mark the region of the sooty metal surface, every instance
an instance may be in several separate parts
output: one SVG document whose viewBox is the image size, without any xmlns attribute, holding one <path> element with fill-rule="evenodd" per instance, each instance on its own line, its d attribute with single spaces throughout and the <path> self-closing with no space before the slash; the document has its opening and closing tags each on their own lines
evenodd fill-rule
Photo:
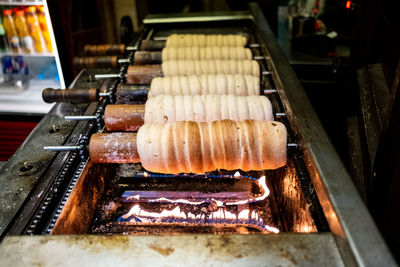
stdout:
<svg viewBox="0 0 400 267">
<path fill-rule="evenodd" d="M 57 236 L 7 237 L 0 246 L 0 257 L 4 266 L 128 266 L 168 266 L 172 265 L 177 266 L 271 266 L 344 266 L 337 248 L 334 237 L 330 232 L 321 234 L 290 234 L 268 235 L 193 235 L 167 236 L 158 235 L 138 236 L 124 236 L 120 235 L 110 236 L 87 235 L 83 236 L 65 235 Z M 24 253 L 29 253 L 29 257 Z"/>
<path fill-rule="evenodd" d="M 54 145 L 61 145 L 70 142 L 74 142 L 78 139 L 79 131 L 77 126 L 79 123 L 63 120 L 64 114 L 84 114 L 88 108 L 88 104 L 73 105 L 64 103 L 55 105 L 51 110 L 41 121 L 16 152 L 3 167 L 0 171 L 0 213 L 0 240 L 9 229 L 11 233 L 20 233 L 34 211 L 42 200 L 44 196 L 43 192 L 48 190 L 49 185 L 56 175 L 56 173 L 69 156 L 65 154 L 61 154 L 57 155 L 53 152 L 42 151 L 43 144 Z M 87 82 L 87 72 L 82 71 L 71 85 L 72 88 L 77 83 L 84 88 L 90 88 L 95 85 L 100 86 L 98 82 Z M 28 205 L 25 205 L 23 211 L 19 210 L 30 195 Z M 14 221 L 13 221 L 18 213 L 22 214 Z"/>
</svg>

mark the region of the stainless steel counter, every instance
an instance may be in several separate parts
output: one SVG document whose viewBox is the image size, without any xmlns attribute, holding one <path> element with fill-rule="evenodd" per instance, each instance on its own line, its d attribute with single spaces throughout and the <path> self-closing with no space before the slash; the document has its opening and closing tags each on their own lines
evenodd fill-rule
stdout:
<svg viewBox="0 0 400 267">
<path fill-rule="evenodd" d="M 143 236 L 96 236 L 92 235 L 80 236 L 63 235 L 53 236 L 34 236 L 6 237 L 0 246 L 0 266 L 138 266 L 274 266 L 344 266 L 334 238 L 332 233 L 308 234 L 282 234 L 276 235 L 200 235 L 164 236 L 153 235 Z"/>
</svg>

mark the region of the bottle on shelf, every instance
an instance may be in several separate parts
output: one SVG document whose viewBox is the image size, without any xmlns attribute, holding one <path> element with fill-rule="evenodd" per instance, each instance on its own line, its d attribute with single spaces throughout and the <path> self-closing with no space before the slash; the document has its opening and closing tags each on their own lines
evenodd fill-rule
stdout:
<svg viewBox="0 0 400 267">
<path fill-rule="evenodd" d="M 2 19 L 1 17 L 0 19 L 0 52 L 8 52 L 8 47 L 7 36 L 3 26 Z"/>
<path fill-rule="evenodd" d="M 13 72 L 13 67 L 12 60 L 11 56 L 5 56 L 1 57 L 1 64 L 3 72 L 3 74 L 8 75 L 5 77 L 9 78 L 7 76 L 12 74 Z"/>
<path fill-rule="evenodd" d="M 46 20 L 44 6 L 41 6 L 37 7 L 37 14 L 41 30 L 42 30 L 43 36 L 45 40 L 46 46 L 48 52 L 52 52 L 53 51 L 52 46 L 52 44 L 49 32 L 47 25 L 47 21 Z"/>
<path fill-rule="evenodd" d="M 12 52 L 19 53 L 21 53 L 21 50 L 20 43 L 18 35 L 15 24 L 14 19 L 12 15 L 12 10 L 8 9 L 6 9 L 2 11 L 4 16 L 3 19 L 3 25 L 7 36 L 8 42 Z"/>
<path fill-rule="evenodd" d="M 22 48 L 25 53 L 29 53 L 30 54 L 35 52 L 33 43 L 33 39 L 31 35 L 29 34 L 27 25 L 25 17 L 25 13 L 24 10 L 17 10 L 15 14 L 15 23 L 16 27 L 21 43 Z"/>
<path fill-rule="evenodd" d="M 31 6 L 26 9 L 26 18 L 29 31 L 29 32 L 32 37 L 34 41 L 34 45 L 35 49 L 38 53 L 47 52 L 46 44 L 40 26 L 38 18 L 36 14 L 36 8 L 35 6 Z"/>
<path fill-rule="evenodd" d="M 12 10 L 12 15 L 14 20 L 15 20 L 16 14 L 16 12 L 22 9 L 22 7 L 17 6 L 15 7 L 14 7 L 10 10 Z"/>
</svg>

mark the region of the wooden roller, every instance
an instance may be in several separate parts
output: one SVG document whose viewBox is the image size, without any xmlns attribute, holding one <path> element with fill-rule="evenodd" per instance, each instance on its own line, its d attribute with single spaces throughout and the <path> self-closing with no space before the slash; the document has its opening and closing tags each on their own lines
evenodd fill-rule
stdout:
<svg viewBox="0 0 400 267">
<path fill-rule="evenodd" d="M 144 103 L 147 99 L 149 91 L 148 86 L 146 85 L 126 84 L 124 83 L 119 83 L 117 87 L 115 95 L 117 105 L 118 104 L 139 104 Z"/>
<path fill-rule="evenodd" d="M 85 88 L 59 89 L 47 88 L 42 91 L 42 99 L 47 103 L 61 102 L 66 103 L 83 103 L 99 101 L 100 97 L 100 90 L 96 88 L 87 89 Z M 148 86 L 144 85 L 129 84 L 119 83 L 116 90 L 115 95 L 116 99 L 116 103 L 125 104 L 138 104 L 143 103 L 147 100 L 147 96 L 149 91 Z"/>
<path fill-rule="evenodd" d="M 135 65 L 160 64 L 164 61 L 171 60 L 252 60 L 252 54 L 250 48 L 238 47 L 165 47 L 162 52 L 146 51 L 136 51 L 134 54 L 134 60 Z M 74 65 L 80 68 L 110 68 L 117 67 L 119 63 L 129 63 L 128 59 L 117 58 L 117 56 L 100 56 L 96 57 L 86 57 L 82 58 L 78 57 L 74 57 Z"/>
<path fill-rule="evenodd" d="M 128 67 L 126 76 L 127 82 L 127 83 L 134 84 L 150 84 L 154 77 L 161 77 L 163 76 L 163 72 L 161 66 L 162 65 L 132 65 Z"/>
<path fill-rule="evenodd" d="M 254 60 L 171 60 L 165 62 L 161 65 L 132 65 L 128 66 L 126 77 L 128 83 L 133 84 L 150 84 L 154 77 L 178 76 L 182 75 L 186 76 L 191 75 L 214 74 L 236 74 L 251 75 L 258 78 L 260 77 L 260 70 L 259 63 Z"/>
<path fill-rule="evenodd" d="M 127 47 L 123 44 L 102 44 L 98 45 L 85 45 L 84 48 L 84 54 L 87 56 L 97 56 L 116 55 L 121 55 L 125 52 L 126 48 Z"/>
<path fill-rule="evenodd" d="M 144 123 L 145 109 L 145 105 L 107 105 L 104 112 L 104 120 L 105 126 L 108 131 L 137 131 Z"/>
<path fill-rule="evenodd" d="M 165 41 L 147 40 L 142 40 L 140 47 L 140 50 L 149 51 L 160 51 L 164 48 L 166 43 Z"/>
<path fill-rule="evenodd" d="M 116 56 L 124 54 L 125 52 L 134 51 L 134 46 L 128 46 L 124 44 L 100 44 L 96 45 L 84 45 L 84 56 Z M 142 40 L 140 46 L 140 50 L 145 51 L 161 51 L 165 46 L 165 41 L 146 40 Z"/>
<path fill-rule="evenodd" d="M 116 104 L 140 104 L 145 102 L 149 98 L 159 95 L 202 95 L 206 94 L 221 95 L 226 95 L 231 94 L 241 96 L 260 95 L 260 86 L 259 79 L 250 75 L 243 75 L 237 74 L 233 75 L 227 74 L 220 74 L 216 75 L 202 75 L 180 76 L 157 77 L 152 80 L 150 88 L 146 85 L 131 84 L 119 83 L 115 93 Z M 99 101 L 99 90 L 95 88 L 91 89 L 56 89 L 46 88 L 42 94 L 43 100 L 48 103 L 61 102 L 82 103 L 95 101 Z"/>
<path fill-rule="evenodd" d="M 149 171 L 164 173 L 201 173 L 223 168 L 227 170 L 241 169 L 245 171 L 254 170 L 275 169 L 286 165 L 287 135 L 285 126 L 279 122 L 246 120 L 239 122 L 224 120 L 210 123 L 199 123 L 187 121 L 168 124 L 147 124 L 141 127 L 137 135 L 133 133 L 121 133 L 93 134 L 89 144 L 89 151 L 92 161 L 96 163 L 134 163 L 141 162 L 144 168 Z"/>
<path fill-rule="evenodd" d="M 140 162 L 140 158 L 138 153 L 136 139 L 137 133 L 109 133 L 105 134 L 92 134 L 89 145 L 89 151 L 92 161 L 96 163 L 136 163 Z"/>
<path fill-rule="evenodd" d="M 145 105 L 107 105 L 105 109 L 104 116 L 105 127 L 109 131 L 136 131 L 145 123 L 172 123 L 178 121 L 193 121 L 202 122 L 228 119 L 237 121 L 246 119 L 261 120 L 274 120 L 271 104 L 267 97 L 261 96 L 245 96 L 223 95 L 209 95 L 181 96 L 159 95 L 148 100 Z"/>
<path fill-rule="evenodd" d="M 59 89 L 45 88 L 42 93 L 42 99 L 47 103 L 59 102 L 74 103 L 82 103 L 93 102 L 98 101 L 99 95 L 99 89 L 95 88 L 87 89 Z"/>
<path fill-rule="evenodd" d="M 227 35 L 213 34 L 209 35 L 199 34 L 173 34 L 167 38 L 167 41 L 151 40 L 142 40 L 140 46 L 140 50 L 149 51 L 161 51 L 165 47 L 185 47 L 196 46 L 200 47 L 215 46 L 229 46 L 233 47 L 238 46 L 245 46 L 248 37 L 240 35 Z M 97 45 L 85 45 L 84 50 L 85 55 L 90 56 L 120 55 L 121 55 L 127 51 L 131 51 L 135 48 L 132 46 L 127 46 L 123 44 L 101 44 Z"/>
<path fill-rule="evenodd" d="M 78 69 L 87 68 L 114 68 L 118 67 L 118 62 L 119 58 L 116 56 L 99 56 L 95 57 L 74 57 L 73 62 L 74 66 L 78 68 Z"/>
<path fill-rule="evenodd" d="M 161 64 L 162 62 L 162 56 L 161 52 L 156 51 L 136 51 L 134 55 L 134 60 L 135 65 L 157 64 Z"/>
</svg>

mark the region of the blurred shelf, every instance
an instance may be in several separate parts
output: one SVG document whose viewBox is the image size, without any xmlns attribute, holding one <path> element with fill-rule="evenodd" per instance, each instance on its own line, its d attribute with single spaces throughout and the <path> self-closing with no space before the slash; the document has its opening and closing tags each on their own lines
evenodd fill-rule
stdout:
<svg viewBox="0 0 400 267">
<path fill-rule="evenodd" d="M 16 91 L 10 90 L 8 93 L 3 91 L 0 95 L 0 114 L 19 114 L 30 115 L 28 114 L 42 115 L 46 114 L 51 109 L 54 104 L 49 104 L 45 103 L 42 99 L 42 89 L 49 87 L 56 88 L 60 88 L 60 83 L 57 81 L 49 79 L 43 80 L 37 80 L 33 79 L 29 81 L 26 89 L 21 91 Z"/>
<path fill-rule="evenodd" d="M 19 2 L 11 1 L 0 1 L 0 5 L 17 6 L 23 6 L 40 5 L 44 5 L 44 1 L 21 1 L 23 2 L 17 1 Z"/>
<path fill-rule="evenodd" d="M 31 54 L 25 53 L 20 53 L 6 52 L 4 53 L 0 52 L 0 56 L 15 56 L 32 57 L 52 57 L 56 56 L 52 53 L 35 53 Z"/>
</svg>

